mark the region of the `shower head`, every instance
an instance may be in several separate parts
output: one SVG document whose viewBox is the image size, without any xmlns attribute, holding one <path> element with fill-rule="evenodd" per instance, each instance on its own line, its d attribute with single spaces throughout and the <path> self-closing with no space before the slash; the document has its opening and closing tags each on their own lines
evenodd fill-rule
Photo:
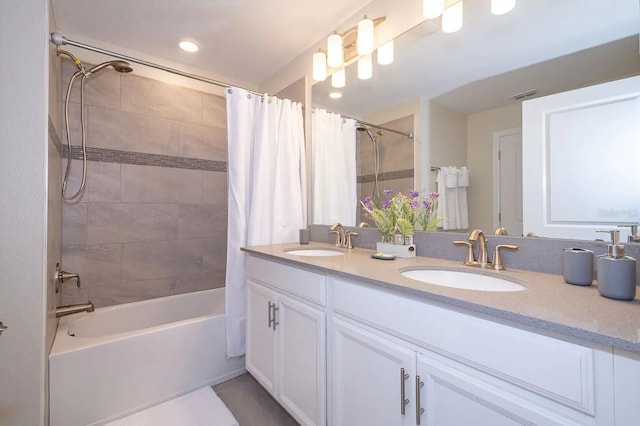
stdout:
<svg viewBox="0 0 640 426">
<path fill-rule="evenodd" d="M 362 132 L 366 132 L 369 137 L 373 143 L 376 143 L 375 137 L 374 136 L 368 128 L 363 125 L 360 124 L 356 126 L 356 130 Z"/>
<path fill-rule="evenodd" d="M 116 71 L 122 73 L 128 73 L 134 70 L 129 63 L 124 61 L 116 60 L 108 61 L 97 65 L 88 70 L 85 77 L 91 76 L 90 75 L 99 71 L 107 67 L 112 67 Z"/>
</svg>

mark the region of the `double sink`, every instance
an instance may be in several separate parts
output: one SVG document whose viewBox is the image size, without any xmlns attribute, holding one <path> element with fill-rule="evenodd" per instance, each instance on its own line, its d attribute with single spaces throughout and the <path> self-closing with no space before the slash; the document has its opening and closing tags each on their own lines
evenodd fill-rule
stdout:
<svg viewBox="0 0 640 426">
<path fill-rule="evenodd" d="M 526 287 L 506 277 L 497 276 L 493 274 L 488 274 L 483 271 L 474 272 L 470 271 L 461 271 L 457 269 L 438 267 L 433 268 L 426 266 L 424 267 L 409 267 L 399 269 L 399 274 L 407 278 L 424 283 L 451 288 L 480 291 L 501 292 L 513 292 L 526 290 Z M 343 256 L 346 252 L 339 249 L 319 248 L 299 248 L 295 249 L 284 250 L 287 254 L 306 257 L 320 257 Z"/>
</svg>

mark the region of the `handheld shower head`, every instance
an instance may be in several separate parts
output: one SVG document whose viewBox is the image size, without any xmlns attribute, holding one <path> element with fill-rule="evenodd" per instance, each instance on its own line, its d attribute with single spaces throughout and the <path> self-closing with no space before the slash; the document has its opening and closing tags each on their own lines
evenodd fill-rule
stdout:
<svg viewBox="0 0 640 426">
<path fill-rule="evenodd" d="M 108 61 L 97 65 L 93 67 L 86 72 L 86 77 L 88 77 L 92 74 L 97 72 L 107 67 L 112 67 L 116 71 L 122 73 L 128 73 L 133 71 L 133 69 L 129 63 L 124 61 L 116 60 Z"/>
<path fill-rule="evenodd" d="M 358 126 L 357 124 L 356 130 L 362 132 L 366 132 L 369 137 L 373 143 L 376 143 L 375 137 L 374 136 L 368 128 L 363 125 L 359 124 Z"/>
</svg>

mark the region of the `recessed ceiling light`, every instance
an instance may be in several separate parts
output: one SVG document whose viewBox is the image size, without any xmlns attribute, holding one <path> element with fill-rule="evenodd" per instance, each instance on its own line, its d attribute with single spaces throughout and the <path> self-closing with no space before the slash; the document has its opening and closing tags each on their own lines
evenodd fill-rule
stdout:
<svg viewBox="0 0 640 426">
<path fill-rule="evenodd" d="M 330 98 L 334 99 L 338 99 L 342 97 L 342 93 L 338 92 L 331 92 L 329 95 Z"/>
<path fill-rule="evenodd" d="M 194 52 L 198 51 L 199 48 L 197 44 L 191 41 L 184 40 L 179 43 L 179 47 L 184 50 L 188 52 Z"/>
</svg>

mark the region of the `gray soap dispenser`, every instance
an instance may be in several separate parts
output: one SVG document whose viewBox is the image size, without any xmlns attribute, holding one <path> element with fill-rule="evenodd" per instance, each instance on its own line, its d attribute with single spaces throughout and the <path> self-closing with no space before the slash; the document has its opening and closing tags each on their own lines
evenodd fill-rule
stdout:
<svg viewBox="0 0 640 426">
<path fill-rule="evenodd" d="M 619 243 L 619 230 L 606 230 L 604 231 L 596 231 L 610 233 L 611 239 L 611 243 L 607 245 L 606 253 L 596 257 L 596 268 L 598 285 L 598 289 L 601 295 L 605 297 L 620 300 L 630 300 L 634 299 L 636 292 L 636 259 L 624 255 L 624 246 Z"/>
</svg>

